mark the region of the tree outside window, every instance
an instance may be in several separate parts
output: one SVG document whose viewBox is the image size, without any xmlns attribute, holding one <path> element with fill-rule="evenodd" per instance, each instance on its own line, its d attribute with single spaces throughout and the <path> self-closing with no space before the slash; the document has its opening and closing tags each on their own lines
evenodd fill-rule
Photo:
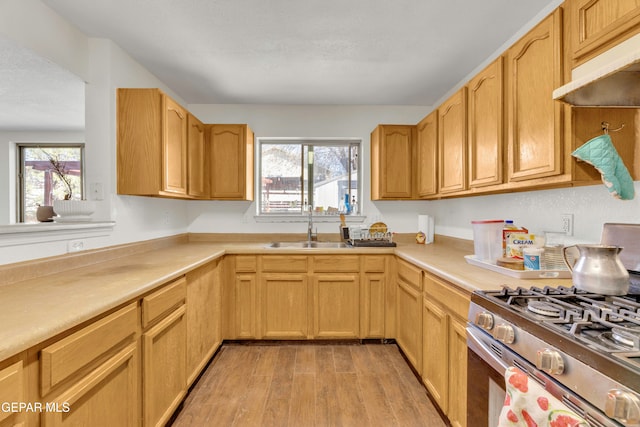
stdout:
<svg viewBox="0 0 640 427">
<path fill-rule="evenodd" d="M 56 173 L 52 160 L 54 160 L 62 170 L 71 188 L 71 198 L 79 200 L 83 198 L 83 160 L 84 144 L 79 144 L 20 144 L 18 148 L 19 158 L 19 192 L 18 217 L 20 222 L 36 222 L 36 211 L 38 206 L 51 206 L 56 199 L 62 200 L 69 191 L 67 184 L 61 179 L 60 174 Z"/>
</svg>

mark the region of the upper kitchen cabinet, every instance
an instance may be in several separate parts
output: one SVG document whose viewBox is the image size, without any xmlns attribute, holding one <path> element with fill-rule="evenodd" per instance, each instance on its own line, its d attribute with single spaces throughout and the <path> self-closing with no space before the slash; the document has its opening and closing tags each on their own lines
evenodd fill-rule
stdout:
<svg viewBox="0 0 640 427">
<path fill-rule="evenodd" d="M 117 89 L 117 185 L 118 194 L 173 197 L 187 197 L 187 111 L 159 89 Z"/>
<path fill-rule="evenodd" d="M 416 129 L 416 155 L 417 165 L 416 169 L 417 181 L 417 186 L 416 190 L 418 198 L 426 198 L 437 195 L 438 147 L 438 110 L 434 110 L 417 124 Z"/>
<path fill-rule="evenodd" d="M 640 3 L 636 0 L 568 0 L 566 3 L 568 7 L 571 31 L 571 52 L 575 65 L 580 64 L 626 39 L 640 32 Z"/>
<path fill-rule="evenodd" d="M 465 190 L 466 186 L 467 152 L 467 89 L 463 87 L 440 106 L 438 112 L 438 140 L 439 162 L 439 193 L 443 195 Z"/>
<path fill-rule="evenodd" d="M 188 195 L 197 198 L 208 198 L 209 194 L 208 155 L 206 144 L 205 127 L 201 121 L 196 118 L 193 114 L 189 113 L 187 122 L 188 128 L 188 187 Z"/>
<path fill-rule="evenodd" d="M 499 184 L 503 183 L 503 167 L 504 151 L 503 136 L 504 132 L 503 125 L 504 98 L 503 83 L 503 58 L 499 57 L 470 81 L 467 86 L 468 90 L 468 160 L 469 187 L 473 188 Z"/>
<path fill-rule="evenodd" d="M 563 105 L 552 99 L 552 91 L 563 83 L 562 30 L 562 8 L 556 10 L 506 51 L 507 66 L 508 156 L 508 178 L 510 183 L 560 175 L 562 170 Z M 534 185 L 530 181 L 527 186 Z"/>
<path fill-rule="evenodd" d="M 253 194 L 254 134 L 246 124 L 216 124 L 209 127 L 210 161 L 210 195 L 211 199 L 234 200 L 253 200 Z"/>
<path fill-rule="evenodd" d="M 371 134 L 371 200 L 398 199 L 411 199 L 413 195 L 413 172 L 414 142 L 416 125 L 378 125 Z"/>
</svg>

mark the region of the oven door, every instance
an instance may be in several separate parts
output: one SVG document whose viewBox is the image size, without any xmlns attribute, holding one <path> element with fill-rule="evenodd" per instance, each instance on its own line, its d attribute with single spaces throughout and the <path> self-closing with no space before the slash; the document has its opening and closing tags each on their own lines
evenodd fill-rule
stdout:
<svg viewBox="0 0 640 427">
<path fill-rule="evenodd" d="M 494 427 L 498 425 L 500 412 L 503 406 L 506 392 L 504 374 L 509 365 L 487 348 L 487 343 L 483 342 L 482 337 L 476 334 L 483 334 L 470 326 L 467 329 L 467 339 L 468 347 L 467 358 L 468 362 L 467 369 L 467 420 L 473 420 L 473 425 L 479 427 Z"/>
<path fill-rule="evenodd" d="M 553 396 L 589 422 L 590 426 L 599 427 L 618 427 L 622 425 L 604 414 L 577 395 L 561 385 L 548 375 L 538 370 L 530 363 L 469 322 L 467 329 L 468 358 L 467 377 L 468 386 L 467 397 L 467 420 L 473 420 L 473 426 L 484 427 L 494 427 L 498 425 L 506 393 L 504 376 L 508 368 L 514 366 L 526 373 L 529 378 L 534 380 Z"/>
</svg>

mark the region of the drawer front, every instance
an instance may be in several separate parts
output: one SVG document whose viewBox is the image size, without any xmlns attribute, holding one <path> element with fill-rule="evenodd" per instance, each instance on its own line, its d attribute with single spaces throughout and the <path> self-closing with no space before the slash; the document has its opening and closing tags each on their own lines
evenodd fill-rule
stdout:
<svg viewBox="0 0 640 427">
<path fill-rule="evenodd" d="M 43 396 L 55 386 L 112 349 L 122 342 L 134 336 L 138 327 L 138 312 L 137 303 L 133 303 L 120 310 L 43 349 L 40 356 L 41 370 L 41 392 Z"/>
<path fill-rule="evenodd" d="M 257 272 L 257 256 L 248 256 L 240 255 L 235 257 L 235 272 Z"/>
<path fill-rule="evenodd" d="M 308 272 L 309 268 L 307 256 L 288 256 L 285 255 L 281 256 L 262 256 L 262 271 L 267 272 L 285 272 L 289 273 L 298 272 Z"/>
<path fill-rule="evenodd" d="M 171 309 L 184 302 L 186 298 L 186 278 L 183 277 L 144 298 L 142 302 L 142 321 L 145 328 L 164 314 L 168 313 Z"/>
<path fill-rule="evenodd" d="M 425 272 L 424 277 L 424 295 L 426 299 L 437 302 L 451 312 L 459 317 L 463 320 L 467 318 L 470 302 L 470 295 L 463 293 L 452 286 L 442 282 L 435 277 Z"/>
<path fill-rule="evenodd" d="M 363 255 L 362 258 L 363 272 L 386 272 L 386 256 L 382 255 Z"/>
<path fill-rule="evenodd" d="M 398 275 L 403 278 L 406 282 L 414 287 L 420 291 L 422 291 L 422 271 L 418 268 L 401 259 L 398 259 Z"/>
<path fill-rule="evenodd" d="M 328 255 L 313 256 L 313 268 L 314 272 L 326 272 L 330 273 L 335 272 L 359 272 L 359 256 L 355 255 L 340 255 L 336 256 Z"/>
</svg>

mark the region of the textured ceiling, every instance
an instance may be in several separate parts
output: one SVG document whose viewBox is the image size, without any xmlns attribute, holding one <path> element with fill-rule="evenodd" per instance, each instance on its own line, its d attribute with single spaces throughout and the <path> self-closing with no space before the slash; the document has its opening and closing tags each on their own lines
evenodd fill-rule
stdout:
<svg viewBox="0 0 640 427">
<path fill-rule="evenodd" d="M 70 131 L 80 131 L 84 129 L 84 84 L 81 79 L 64 69 L 5 38 L 0 36 L 0 130 L 9 131 L 41 130 Z"/>
<path fill-rule="evenodd" d="M 111 39 L 164 82 L 188 103 L 314 104 L 337 105 L 432 105 L 541 12 L 558 1 L 543 0 L 297 0 L 41 0 L 88 36 Z"/>
</svg>

